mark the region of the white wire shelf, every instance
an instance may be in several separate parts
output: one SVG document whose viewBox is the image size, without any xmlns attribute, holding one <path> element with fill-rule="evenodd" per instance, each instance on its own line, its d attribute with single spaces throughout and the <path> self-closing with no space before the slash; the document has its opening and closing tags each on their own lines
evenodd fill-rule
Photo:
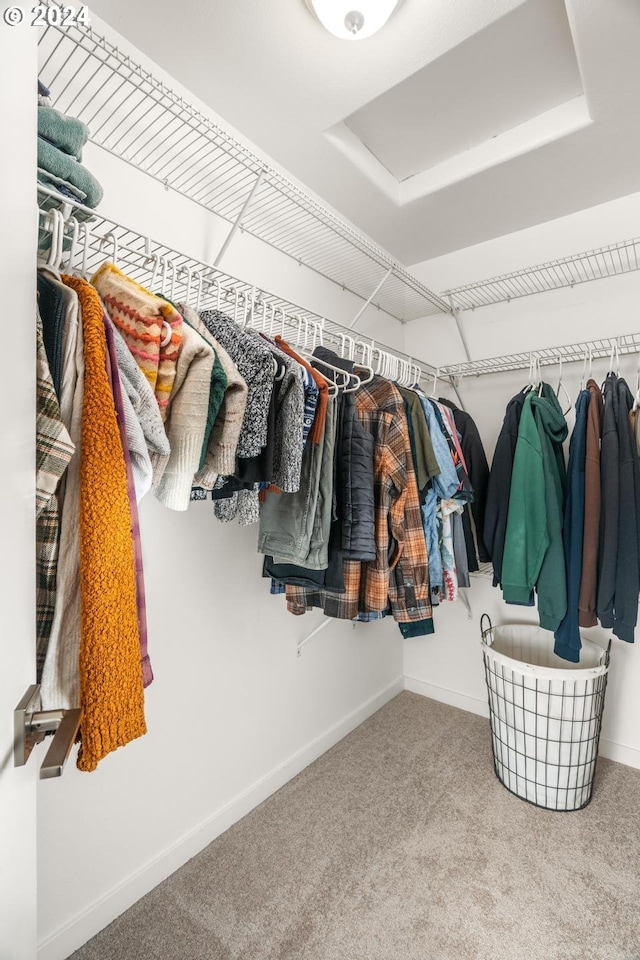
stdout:
<svg viewBox="0 0 640 960">
<path fill-rule="evenodd" d="M 512 300 L 531 295 L 573 286 L 589 281 L 617 276 L 640 269 L 640 238 L 635 238 L 548 262 L 496 277 L 447 290 L 442 295 L 454 308 L 466 310 Z"/>
<path fill-rule="evenodd" d="M 533 357 L 542 365 L 558 364 L 561 359 L 563 363 L 580 362 L 589 362 L 589 356 L 593 360 L 610 356 L 612 351 L 617 348 L 620 355 L 640 353 L 640 333 L 634 333 L 588 341 L 508 355 L 458 363 L 438 368 L 438 377 L 463 377 L 505 372 L 513 370 L 527 369 Z"/>
<path fill-rule="evenodd" d="M 412 276 L 404 266 L 322 205 L 160 81 L 104 37 L 81 25 L 63 27 L 46 26 L 39 41 L 40 78 L 51 89 L 53 104 L 64 113 L 78 117 L 88 125 L 93 142 L 233 224 L 240 215 L 259 175 L 261 180 L 242 219 L 242 229 L 366 301 L 388 272 L 392 271 L 372 303 L 400 322 L 451 311 L 447 302 Z"/>
<path fill-rule="evenodd" d="M 40 255 L 44 259 L 51 244 L 50 236 L 53 229 L 53 216 L 60 212 L 65 224 L 64 248 L 81 268 L 81 273 L 88 278 L 107 260 L 114 262 L 132 279 L 143 285 L 165 293 L 172 301 L 186 302 L 195 308 L 199 304 L 200 309 L 219 308 L 241 322 L 272 318 L 273 332 L 297 336 L 302 326 L 305 340 L 314 338 L 314 327 L 321 332 L 323 342 L 344 348 L 354 341 L 413 365 L 416 374 L 426 382 L 433 379 L 435 368 L 379 341 L 361 335 L 355 330 L 300 306 L 175 250 L 105 216 L 59 196 L 55 191 L 39 184 Z M 82 215 L 91 219 L 81 220 Z"/>
</svg>

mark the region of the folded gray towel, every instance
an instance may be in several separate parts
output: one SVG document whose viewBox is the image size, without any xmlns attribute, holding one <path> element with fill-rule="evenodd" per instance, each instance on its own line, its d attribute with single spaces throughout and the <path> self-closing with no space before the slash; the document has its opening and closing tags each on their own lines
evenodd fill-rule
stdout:
<svg viewBox="0 0 640 960">
<path fill-rule="evenodd" d="M 96 178 L 82 165 L 76 160 L 38 135 L 38 166 L 42 168 L 55 176 L 67 181 L 79 190 L 86 194 L 85 205 L 93 209 L 99 204 L 103 196 L 103 188 Z"/>
<path fill-rule="evenodd" d="M 75 118 L 67 116 L 52 107 L 39 105 L 38 110 L 38 135 L 65 153 L 79 161 L 82 159 L 82 148 L 87 141 L 89 134 L 88 127 L 81 121 Z"/>
</svg>

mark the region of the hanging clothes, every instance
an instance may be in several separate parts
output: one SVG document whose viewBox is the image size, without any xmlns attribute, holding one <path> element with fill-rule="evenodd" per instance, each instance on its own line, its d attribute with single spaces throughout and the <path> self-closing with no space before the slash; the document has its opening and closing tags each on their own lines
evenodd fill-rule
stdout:
<svg viewBox="0 0 640 960">
<path fill-rule="evenodd" d="M 434 407 L 423 393 L 419 391 L 419 395 L 438 464 L 440 473 L 432 478 L 428 486 L 424 502 L 421 507 L 424 528 L 427 546 L 432 603 L 439 603 L 440 595 L 444 593 L 444 578 L 442 558 L 441 536 L 438 517 L 438 501 L 451 499 L 459 489 L 459 479 L 449 446 L 440 427 Z"/>
<path fill-rule="evenodd" d="M 590 398 L 587 417 L 585 461 L 585 509 L 581 576 L 578 607 L 580 627 L 591 627 L 597 625 L 596 608 L 598 556 L 601 502 L 600 450 L 604 407 L 602 394 L 598 384 L 591 378 L 587 383 Z"/>
<path fill-rule="evenodd" d="M 205 464 L 210 440 L 214 425 L 228 387 L 228 381 L 217 350 L 215 341 L 196 313 L 185 304 L 180 303 L 175 306 L 183 319 L 204 341 L 213 351 L 214 361 L 212 366 L 204 434 L 198 470 L 202 469 Z"/>
<path fill-rule="evenodd" d="M 64 496 L 60 521 L 59 557 L 57 570 L 55 607 L 42 675 L 40 695 L 43 710 L 77 708 L 80 703 L 79 656 L 81 625 L 80 570 L 80 470 L 82 455 L 82 426 L 85 370 L 83 326 L 77 292 L 69 286 L 70 297 L 64 322 L 63 367 L 60 401 L 61 416 L 76 450 L 64 477 Z"/>
<path fill-rule="evenodd" d="M 619 460 L 619 443 L 616 421 L 617 396 L 616 391 L 616 374 L 609 373 L 603 387 L 603 398 L 604 408 L 602 428 L 601 455 L 601 482 L 602 504 L 600 519 L 600 534 L 598 560 L 597 615 L 603 627 L 612 629 L 614 621 L 614 610 L 619 528 L 618 524 L 620 491 Z"/>
<path fill-rule="evenodd" d="M 113 264 L 105 263 L 92 278 L 91 283 L 98 292 L 107 312 L 120 332 L 154 391 L 163 420 L 165 419 L 176 374 L 177 361 L 183 337 L 183 322 L 181 317 L 170 303 L 158 297 L 128 277 Z"/>
<path fill-rule="evenodd" d="M 137 504 L 152 487 L 153 471 L 150 454 L 139 418 L 136 414 L 120 373 L 115 343 L 115 327 L 107 314 L 103 312 L 107 350 L 108 372 L 114 398 L 127 470 L 131 472 L 132 489 Z"/>
<path fill-rule="evenodd" d="M 439 475 L 440 467 L 436 457 L 430 433 L 420 398 L 415 390 L 408 389 L 395 383 L 396 387 L 405 401 L 407 412 L 407 418 L 410 431 L 414 438 L 415 450 L 414 464 L 416 472 L 416 476 L 421 502 L 424 502 L 429 481 Z"/>
<path fill-rule="evenodd" d="M 466 507 L 462 515 L 467 555 L 468 570 L 472 572 L 479 569 L 478 561 L 482 563 L 491 562 L 491 556 L 484 540 L 484 534 L 489 478 L 490 472 L 483 444 L 477 426 L 470 414 L 456 406 L 452 401 L 440 398 L 439 402 L 452 410 L 456 428 L 459 434 L 462 453 L 474 496 L 471 505 Z M 473 517 L 474 528 L 472 529 L 470 512 Z"/>
<path fill-rule="evenodd" d="M 232 320 L 224 314 L 216 310 L 205 310 L 200 315 L 202 321 L 216 339 L 231 356 L 248 387 L 246 406 L 236 450 L 236 456 L 248 458 L 258 456 L 268 440 L 267 422 L 269 405 L 273 390 L 274 376 L 270 350 L 266 344 L 256 339 L 247 337 L 244 331 Z"/>
<path fill-rule="evenodd" d="M 455 601 L 458 596 L 458 580 L 453 535 L 452 514 L 462 512 L 464 506 L 460 501 L 453 499 L 439 501 L 438 515 L 441 531 L 441 549 L 444 586 L 444 595 L 448 601 Z"/>
<path fill-rule="evenodd" d="M 487 491 L 483 537 L 487 551 L 491 558 L 494 572 L 493 583 L 494 587 L 502 584 L 503 559 L 508 515 L 513 466 L 518 436 L 519 425 L 526 394 L 526 390 L 522 390 L 509 401 L 495 450 L 487 486 Z"/>
<path fill-rule="evenodd" d="M 427 568 L 428 562 L 417 487 L 411 456 L 408 430 L 403 400 L 393 385 L 379 377 L 374 377 L 371 383 L 363 384 L 354 395 L 359 421 L 373 437 L 375 445 L 375 462 L 376 560 L 362 563 L 351 560 L 343 560 L 344 592 L 316 591 L 294 586 L 287 586 L 287 605 L 290 612 L 300 615 L 317 605 L 329 616 L 352 620 L 362 613 L 382 613 L 390 602 L 394 618 L 399 622 L 423 622 L 424 633 L 433 631 Z"/>
<path fill-rule="evenodd" d="M 215 358 L 214 349 L 187 323 L 182 324 L 182 339 L 176 362 L 175 377 L 165 410 L 165 427 L 171 450 L 168 463 L 154 492 L 157 499 L 170 509 L 181 511 L 188 509 L 194 476 L 199 468 L 207 423 L 212 374 Z"/>
<path fill-rule="evenodd" d="M 567 492 L 564 511 L 563 538 L 567 583 L 567 612 L 555 633 L 554 652 L 564 659 L 578 663 L 580 658 L 581 641 L 579 629 L 579 613 L 578 608 L 583 559 L 583 548 L 585 509 L 585 480 L 587 433 L 587 418 L 591 392 L 582 389 L 576 403 L 576 416 L 574 429 L 571 436 L 567 477 Z"/>
<path fill-rule="evenodd" d="M 275 401 L 273 433 L 273 465 L 270 477 L 266 478 L 272 485 L 285 492 L 294 492 L 299 490 L 303 448 L 305 396 L 304 384 L 305 376 L 302 366 L 275 343 L 255 331 L 250 331 L 252 335 L 268 344 L 279 371 L 274 383 L 273 393 Z"/>
<path fill-rule="evenodd" d="M 299 491 L 291 495 L 268 492 L 261 506 L 260 517 L 259 551 L 264 553 L 264 546 L 278 544 L 278 534 L 273 535 L 277 524 L 276 516 L 284 517 L 285 530 L 293 524 L 297 529 L 297 535 L 292 541 L 299 547 L 298 554 L 305 554 L 298 560 L 292 560 L 280 554 L 265 556 L 263 574 L 284 583 L 295 583 L 300 585 L 325 586 L 325 574 L 329 564 L 329 543 L 331 530 L 333 497 L 333 465 L 336 435 L 337 405 L 335 398 L 331 398 L 326 412 L 324 429 L 319 443 L 310 439 L 306 446 L 303 461 L 303 475 Z M 307 465 L 318 462 L 319 457 L 317 493 L 314 482 L 307 486 Z M 305 507 L 308 526 L 303 524 L 302 519 L 305 515 Z"/>
<path fill-rule="evenodd" d="M 125 464 L 111 390 L 107 379 L 103 308 L 95 290 L 85 281 L 65 275 L 64 280 L 80 297 L 86 369 L 82 409 L 82 463 L 80 489 L 80 532 L 82 547 L 80 569 L 80 585 L 82 597 L 80 649 L 79 653 L 81 724 L 81 747 L 77 766 L 82 770 L 93 770 L 105 755 L 145 733 L 144 696 L 140 659 L 135 570 Z"/>
<path fill-rule="evenodd" d="M 213 370 L 208 416 L 212 416 L 211 403 L 211 394 L 215 393 L 214 404 L 217 408 L 203 461 L 202 456 L 198 472 L 194 478 L 194 486 L 206 489 L 212 489 L 218 476 L 228 476 L 233 474 L 235 467 L 237 446 L 246 408 L 248 388 L 235 363 L 227 352 L 209 330 L 195 310 L 182 303 L 178 305 L 185 319 L 213 348 L 220 366 L 221 373 L 218 377 L 215 365 Z M 218 390 L 224 385 L 221 399 L 218 405 Z"/>
<path fill-rule="evenodd" d="M 120 438 L 126 473 L 131 532 L 134 556 L 136 603 L 140 649 L 140 661 L 144 688 L 148 687 L 153 682 L 153 673 L 148 652 L 148 640 L 146 610 L 146 597 L 140 531 L 135 482 L 132 463 L 129 453 L 129 441 L 127 433 L 127 414 L 125 410 L 125 395 L 122 390 L 118 371 L 113 332 L 113 324 L 103 311 L 106 352 L 106 371 L 113 398 L 116 417 Z"/>
<path fill-rule="evenodd" d="M 149 455 L 152 474 L 151 480 L 152 486 L 158 484 L 169 460 L 170 448 L 161 414 L 154 394 L 149 382 L 136 362 L 118 329 L 109 316 L 105 314 L 107 320 L 111 327 L 115 353 L 121 385 L 129 399 L 131 407 L 140 426 Z M 136 487 L 139 501 L 146 490 L 139 489 L 136 479 Z"/>
<path fill-rule="evenodd" d="M 633 404 L 633 397 L 624 379 L 610 373 L 605 381 L 602 448 L 601 452 L 602 494 L 600 576 L 598 587 L 598 616 L 603 627 L 612 628 L 615 635 L 626 642 L 633 642 L 640 588 L 638 521 L 636 511 L 637 451 L 629 417 Z"/>
<path fill-rule="evenodd" d="M 60 483 L 74 454 L 75 447 L 61 417 L 59 404 L 50 372 L 42 334 L 42 322 L 37 312 L 36 443 L 36 680 L 40 683 L 49 642 L 55 608 L 60 527 L 60 502 L 58 494 Z"/>
<path fill-rule="evenodd" d="M 543 628 L 555 631 L 564 617 L 567 609 L 566 576 L 562 538 L 562 524 L 564 503 L 565 473 L 562 445 L 568 433 L 567 425 L 554 392 L 547 384 L 542 384 L 542 396 L 532 390 L 526 395 L 521 416 L 513 468 L 503 563 L 503 595 L 506 602 L 529 603 L 533 588 L 537 588 L 540 623 Z"/>
</svg>

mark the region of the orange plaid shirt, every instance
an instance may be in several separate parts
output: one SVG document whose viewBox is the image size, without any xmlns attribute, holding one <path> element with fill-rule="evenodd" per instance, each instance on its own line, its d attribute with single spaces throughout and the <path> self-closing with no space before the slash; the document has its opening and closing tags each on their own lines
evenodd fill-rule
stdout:
<svg viewBox="0 0 640 960">
<path fill-rule="evenodd" d="M 343 560 L 345 593 L 338 593 L 288 585 L 286 591 L 288 611 L 299 616 L 314 607 L 321 607 L 327 616 L 353 620 L 360 613 L 376 613 L 384 610 L 390 603 L 394 619 L 399 622 L 411 622 L 431 618 L 427 552 L 403 398 L 393 384 L 381 377 L 375 377 L 371 383 L 362 385 L 355 394 L 356 411 L 361 424 L 374 436 L 374 468 L 376 560 L 367 562 Z"/>
</svg>

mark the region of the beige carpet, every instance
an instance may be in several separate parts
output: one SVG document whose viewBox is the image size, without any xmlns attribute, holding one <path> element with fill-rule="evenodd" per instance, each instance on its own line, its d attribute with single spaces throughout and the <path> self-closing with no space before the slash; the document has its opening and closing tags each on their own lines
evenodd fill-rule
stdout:
<svg viewBox="0 0 640 960">
<path fill-rule="evenodd" d="M 76 960 L 613 960 L 640 960 L 640 772 L 605 760 L 599 761 L 593 801 L 583 812 L 565 814 L 542 811 L 510 795 L 494 778 L 487 720 L 404 692 L 73 955 Z"/>
</svg>

